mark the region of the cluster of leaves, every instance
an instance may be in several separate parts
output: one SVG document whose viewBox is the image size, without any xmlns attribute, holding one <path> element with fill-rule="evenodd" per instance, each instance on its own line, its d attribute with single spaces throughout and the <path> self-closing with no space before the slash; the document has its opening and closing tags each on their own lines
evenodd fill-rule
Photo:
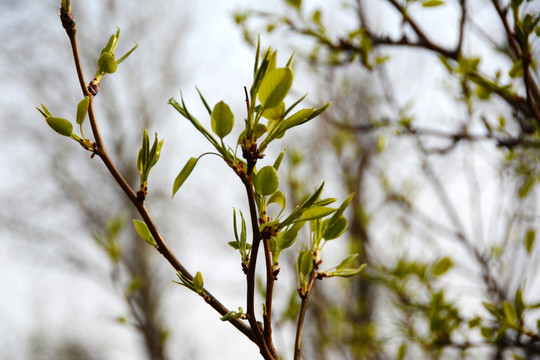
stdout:
<svg viewBox="0 0 540 360">
<path fill-rule="evenodd" d="M 265 150 L 275 140 L 281 138 L 291 129 L 310 121 L 327 109 L 329 103 L 317 108 L 313 107 L 294 111 L 306 95 L 286 107 L 285 100 L 293 84 L 292 55 L 284 67 L 277 67 L 277 52 L 269 48 L 262 56 L 259 43 L 256 51 L 253 83 L 249 91 L 245 87 L 247 110 L 243 130 L 233 147 L 226 145 L 224 139 L 233 131 L 234 115 L 227 104 L 221 100 L 211 109 L 201 92 L 199 94 L 210 118 L 211 132 L 188 111 L 183 99 L 179 102 L 171 98 L 168 102 L 199 131 L 215 149 L 196 158 L 190 158 L 175 180 L 172 191 L 174 196 L 192 172 L 200 158 L 208 153 L 221 157 L 240 179 L 246 190 L 249 206 L 252 241 L 248 241 L 246 221 L 241 211 L 241 230 L 238 232 L 236 210 L 233 214 L 235 240 L 229 244 L 240 252 L 242 267 L 247 276 L 247 313 L 240 307 L 235 311 L 229 311 L 204 288 L 203 275 L 198 271 L 194 277 L 184 268 L 167 246 L 154 224 L 144 204 L 148 190 L 148 180 L 150 172 L 160 158 L 163 140 L 158 140 L 157 132 L 151 147 L 148 131 L 144 129 L 142 143 L 137 159 L 137 166 L 140 176 L 140 186 L 137 194 L 122 176 L 108 155 L 100 135 L 93 107 L 93 103 L 103 76 L 116 72 L 118 65 L 134 51 L 137 45 L 116 61 L 115 52 L 120 34 L 119 29 L 111 36 L 99 55 L 93 80 L 86 87 L 77 48 L 76 31 L 69 1 L 63 0 L 60 19 L 71 41 L 77 72 L 84 96 L 77 108 L 76 122 L 81 126 L 81 137 L 73 133 L 73 126 L 68 120 L 54 116 L 44 105 L 39 110 L 51 128 L 60 134 L 72 138 L 103 161 L 112 175 L 145 221 L 134 220 L 133 225 L 138 235 L 163 255 L 177 271 L 178 283 L 199 295 L 222 315 L 221 320 L 230 322 L 259 346 L 264 359 L 277 359 L 278 355 L 273 344 L 271 327 L 272 321 L 271 313 L 273 284 L 279 271 L 279 256 L 285 250 L 292 247 L 305 223 L 310 224 L 310 242 L 301 248 L 298 255 L 297 268 L 300 286 L 298 291 L 303 303 L 298 319 L 297 340 L 295 346 L 295 360 L 300 357 L 300 341 L 307 300 L 315 280 L 333 276 L 350 277 L 362 271 L 363 265 L 357 266 L 358 255 L 347 256 L 337 267 L 324 271 L 317 271 L 321 261 L 321 252 L 326 242 L 337 238 L 345 232 L 348 222 L 343 214 L 351 202 L 352 194 L 336 208 L 329 206 L 338 199 L 322 197 L 324 182 L 301 204 L 285 215 L 287 211 L 285 194 L 281 191 L 278 173 L 285 151 L 281 152 L 273 164 L 257 169 L 257 162 L 265 156 Z M 256 319 L 254 297 L 257 250 L 262 243 L 266 265 L 266 300 L 262 307 L 264 323 L 262 327 Z M 122 256 L 117 238 L 121 223 L 111 223 L 107 232 L 95 238 L 107 252 L 116 266 Z M 95 143 L 85 138 L 82 132 L 82 124 L 88 113 Z M 127 291 L 132 295 L 141 285 L 143 280 L 134 277 Z M 270 204 L 278 204 L 281 209 L 277 215 L 268 209 Z M 239 320 L 249 320 L 249 326 Z"/>
<path fill-rule="evenodd" d="M 301 204 L 287 216 L 283 215 L 286 209 L 286 197 L 280 189 L 278 172 L 285 150 L 280 153 L 272 165 L 265 166 L 258 170 L 252 163 L 264 156 L 264 151 L 273 140 L 283 137 L 289 129 L 308 122 L 323 112 L 330 104 L 317 108 L 305 108 L 288 115 L 306 96 L 302 97 L 287 107 L 284 101 L 293 83 L 292 55 L 284 67 L 278 68 L 276 64 L 277 52 L 269 48 L 261 57 L 259 42 L 256 53 L 253 84 L 247 96 L 247 114 L 243 128 L 234 149 L 225 145 L 223 139 L 232 132 L 234 124 L 234 116 L 228 105 L 221 100 L 211 109 L 203 95 L 199 92 L 200 97 L 208 112 L 213 134 L 204 127 L 188 110 L 183 100 L 179 102 L 173 99 L 169 100 L 170 104 L 196 128 L 215 148 L 214 154 L 222 158 L 227 164 L 243 181 L 249 180 L 253 186 L 259 224 L 258 230 L 264 239 L 269 241 L 269 247 L 272 254 L 273 271 L 276 276 L 279 271 L 278 260 L 281 252 L 294 244 L 303 225 L 310 222 L 311 240 L 309 248 L 301 251 L 298 256 L 298 273 L 300 280 L 300 293 L 304 294 L 307 287 L 306 277 L 320 261 L 320 253 L 326 241 L 334 239 L 343 234 L 347 227 L 347 219 L 342 215 L 352 199 L 352 194 L 337 209 L 327 206 L 338 200 L 333 198 L 321 198 L 324 182 Z M 247 273 L 252 245 L 247 240 L 247 228 L 244 216 L 240 211 L 241 228 L 238 232 L 236 211 L 233 211 L 233 218 L 235 241 L 228 243 L 240 252 L 243 267 Z M 348 258 L 332 271 L 321 272 L 320 277 L 341 276 L 351 276 L 357 274 L 363 267 L 350 268 L 356 256 Z M 206 153 L 196 158 L 190 158 L 178 175 L 173 186 L 173 197 L 184 183 L 195 167 L 198 161 Z M 277 215 L 268 213 L 269 204 L 277 204 L 281 209 Z M 237 156 L 239 146 L 241 148 L 243 159 Z"/>
</svg>

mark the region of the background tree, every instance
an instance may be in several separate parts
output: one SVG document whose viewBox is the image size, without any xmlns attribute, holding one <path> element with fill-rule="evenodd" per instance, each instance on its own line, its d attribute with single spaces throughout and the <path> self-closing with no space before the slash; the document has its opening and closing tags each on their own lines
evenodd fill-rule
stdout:
<svg viewBox="0 0 540 360">
<path fill-rule="evenodd" d="M 449 357 L 538 358 L 537 291 L 538 281 L 534 243 L 537 211 L 535 189 L 539 123 L 538 110 L 539 99 L 537 73 L 539 5 L 526 1 L 355 1 L 345 2 L 341 9 L 335 5 L 319 6 L 309 1 L 287 1 L 283 12 L 241 11 L 234 16 L 247 36 L 256 27 L 287 36 L 312 67 L 320 80 L 321 97 L 332 93 L 333 105 L 312 149 L 313 167 L 321 170 L 321 159 L 339 165 L 344 191 L 356 191 L 355 213 L 350 217 L 350 247 L 360 249 L 370 270 L 349 289 L 331 289 L 327 296 L 318 296 L 312 312 L 316 327 L 310 358 L 384 358 Z M 323 299 L 335 299 L 340 294 L 343 302 L 334 307 Z M 330 307 L 334 310 L 328 318 L 319 309 Z M 342 341 L 331 341 L 337 334 Z"/>
<path fill-rule="evenodd" d="M 87 161 L 87 156 L 73 152 L 65 142 L 51 147 L 49 138 L 29 122 L 21 121 L 21 114 L 26 114 L 26 105 L 3 98 L 4 117 L 18 120 L 2 122 L 3 134 L 18 134 L 2 142 L 4 155 L 10 153 L 16 139 L 27 144 L 25 152 L 40 158 L 42 163 L 32 162 L 33 167 L 23 166 L 3 191 L 5 204 L 0 217 L 5 233 L 10 234 L 15 248 L 20 247 L 22 261 L 59 272 L 78 273 L 84 278 L 96 281 L 101 290 L 117 302 L 125 302 L 125 308 L 112 311 L 107 314 L 109 324 L 116 315 L 141 336 L 148 359 L 167 359 L 164 346 L 169 325 L 163 319 L 161 296 L 166 281 L 160 276 L 163 268 L 148 256 L 148 247 L 141 243 L 126 221 L 134 216 L 128 202 L 119 194 L 103 169 Z M 93 4 L 80 13 L 81 39 L 86 45 L 81 56 L 85 65 L 89 67 L 95 63 L 95 50 L 106 44 L 99 43 L 120 24 L 127 40 L 144 39 L 142 46 L 153 50 L 124 65 L 115 82 L 109 83 L 98 109 L 109 120 L 107 134 L 123 134 L 119 137 L 110 136 L 111 152 L 131 185 L 139 182 L 139 175 L 134 165 L 133 153 L 138 149 L 141 129 L 155 127 L 164 116 L 166 105 L 164 99 L 176 90 L 183 78 L 178 62 L 170 62 L 170 58 L 178 58 L 189 22 L 178 5 L 170 4 L 165 8 L 152 8 L 146 5 L 130 5 L 112 0 Z M 77 84 L 73 78 L 67 45 L 63 33 L 51 29 L 50 23 L 58 23 L 56 10 L 60 5 L 55 1 L 41 2 L 28 8 L 27 2 L 0 2 L 3 12 L 9 20 L 1 23 L 4 35 L 2 61 L 7 65 L 2 67 L 4 86 L 19 90 L 23 77 L 26 100 L 41 98 L 59 113 L 74 111 L 65 107 L 63 99 L 75 99 Z M 83 340 L 66 335 L 66 342 L 35 329 L 36 335 L 28 342 L 35 342 L 32 358 L 49 358 L 72 357 L 77 348 L 78 357 L 99 355 Z M 156 191 L 152 195 L 162 208 L 164 220 L 171 204 L 163 202 L 170 194 Z M 30 15 L 41 20 L 30 26 L 23 19 Z M 59 54 L 65 55 L 65 66 L 58 66 Z M 11 357 L 15 351 L 6 346 L 5 357 Z M 168 29 L 153 31 L 158 23 Z M 168 11 L 179 14 L 173 18 L 166 15 Z M 111 200 L 106 204 L 100 201 L 101 196 Z M 79 239 L 76 246 L 69 232 Z M 24 42 L 17 33 L 24 33 L 26 38 Z M 32 254 L 33 246 L 42 249 Z M 104 295 L 91 292 L 90 297 Z M 32 201 L 21 200 L 21 194 Z M 50 254 L 44 249 L 57 249 Z M 122 87 L 121 99 L 116 95 Z M 21 160 L 12 157 L 9 163 Z M 44 38 L 57 40 L 43 42 Z M 104 262 L 106 253 L 110 259 Z M 77 9 L 83 4 L 75 3 Z M 155 102 L 161 96 L 162 102 Z M 83 159 L 86 166 L 80 166 Z"/>
</svg>

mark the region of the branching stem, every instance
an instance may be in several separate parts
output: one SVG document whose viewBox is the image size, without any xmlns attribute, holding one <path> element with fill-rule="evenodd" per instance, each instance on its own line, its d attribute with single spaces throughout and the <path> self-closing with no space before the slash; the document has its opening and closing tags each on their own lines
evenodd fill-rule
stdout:
<svg viewBox="0 0 540 360">
<path fill-rule="evenodd" d="M 163 255 L 176 271 L 180 272 L 189 279 L 193 279 L 193 277 L 184 267 L 179 261 L 163 239 L 145 206 L 144 201 L 140 201 L 134 191 L 113 163 L 106 150 L 100 134 L 93 105 L 93 97 L 87 89 L 78 50 L 76 35 L 76 26 L 71 14 L 67 14 L 65 10 L 61 8 L 61 16 L 62 24 L 65 29 L 70 41 L 71 46 L 78 78 L 83 95 L 89 97 L 89 102 L 88 115 L 96 145 L 94 153 L 99 156 L 113 177 L 140 214 L 149 229 L 157 244 L 156 249 Z M 230 311 L 222 304 L 210 293 L 205 289 L 205 299 L 210 306 L 223 316 Z M 255 339 L 252 329 L 239 319 L 237 320 L 231 320 L 230 323 L 255 343 Z"/>
</svg>

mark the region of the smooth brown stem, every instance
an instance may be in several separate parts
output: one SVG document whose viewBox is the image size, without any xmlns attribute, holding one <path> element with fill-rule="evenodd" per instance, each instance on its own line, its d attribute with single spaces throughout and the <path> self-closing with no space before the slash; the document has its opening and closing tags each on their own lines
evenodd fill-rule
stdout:
<svg viewBox="0 0 540 360">
<path fill-rule="evenodd" d="M 157 229 L 143 201 L 139 200 L 135 192 L 130 186 L 111 160 L 106 150 L 99 131 L 93 105 L 93 97 L 88 91 L 86 87 L 76 39 L 76 27 L 74 21 L 70 27 L 65 26 L 71 45 L 80 86 L 84 96 L 89 96 L 89 106 L 88 113 L 89 119 L 96 144 L 94 153 L 99 156 L 113 177 L 136 208 L 148 227 L 157 244 L 156 248 L 167 260 L 173 267 L 177 271 L 181 273 L 189 279 L 193 279 L 193 277 L 178 260 L 168 246 Z M 223 316 L 230 311 L 223 305 L 208 291 L 204 290 L 205 294 L 204 298 L 210 306 Z M 255 338 L 252 329 L 242 321 L 238 319 L 229 322 L 250 339 L 255 342 Z"/>
<path fill-rule="evenodd" d="M 310 279 L 308 283 L 305 295 L 300 298 L 302 298 L 300 311 L 297 323 L 297 327 L 295 340 L 294 353 L 294 360 L 300 360 L 301 354 L 301 341 L 302 333 L 307 307 L 308 302 L 314 282 L 317 278 L 317 274 L 316 270 L 312 270 L 310 275 Z"/>
<path fill-rule="evenodd" d="M 268 347 L 272 353 L 277 359 L 277 352 L 273 346 L 272 337 L 272 326 L 271 322 L 272 318 L 272 303 L 273 295 L 274 279 L 272 263 L 271 252 L 269 246 L 268 240 L 263 240 L 264 251 L 265 255 L 266 269 L 266 278 L 267 282 L 266 286 L 265 313 L 263 318 L 264 322 L 264 337 Z"/>
<path fill-rule="evenodd" d="M 257 210 L 255 202 L 255 197 L 252 185 L 249 179 L 247 177 L 243 179 L 244 186 L 245 186 L 248 199 L 250 211 L 250 218 L 252 226 L 253 239 L 247 276 L 247 311 L 248 319 L 256 341 L 264 358 L 268 360 L 273 360 L 274 358 L 267 345 L 265 339 L 256 319 L 254 307 L 255 283 L 255 274 L 258 251 L 262 238 L 261 234 L 258 227 L 258 221 Z"/>
</svg>

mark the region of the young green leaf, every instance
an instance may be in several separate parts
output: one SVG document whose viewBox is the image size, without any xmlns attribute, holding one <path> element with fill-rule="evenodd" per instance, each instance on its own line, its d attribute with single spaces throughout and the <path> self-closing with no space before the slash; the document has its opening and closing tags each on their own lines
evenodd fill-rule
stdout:
<svg viewBox="0 0 540 360">
<path fill-rule="evenodd" d="M 222 101 L 216 104 L 211 114 L 211 125 L 214 132 L 218 137 L 223 138 L 230 133 L 233 127 L 234 123 L 234 116 L 228 105 Z"/>
<path fill-rule="evenodd" d="M 362 271 L 363 271 L 366 266 L 366 264 L 363 264 L 358 267 L 354 269 L 344 269 L 338 272 L 337 271 L 335 272 L 329 273 L 333 276 L 342 277 L 346 278 L 354 276 L 358 274 Z"/>
<path fill-rule="evenodd" d="M 85 118 L 87 114 L 89 103 L 89 97 L 85 96 L 79 103 L 77 107 L 76 122 L 80 125 L 83 123 Z"/>
<path fill-rule="evenodd" d="M 524 243 L 527 253 L 530 255 L 532 251 L 534 245 L 535 239 L 535 230 L 531 228 L 527 230 L 524 240 Z"/>
<path fill-rule="evenodd" d="M 423 7 L 434 7 L 442 5 L 446 4 L 445 3 L 445 2 L 441 0 L 426 0 L 428 1 L 424 1 L 422 4 Z"/>
<path fill-rule="evenodd" d="M 137 220 L 133 220 L 133 223 L 136 231 L 141 238 L 154 247 L 158 246 L 155 240 L 151 234 L 147 226 L 144 222 Z"/>
<path fill-rule="evenodd" d="M 323 222 L 323 228 L 322 237 L 326 240 L 332 240 L 337 238 L 343 234 L 347 228 L 348 224 L 348 220 L 345 217 L 341 216 L 336 220 L 328 219 Z"/>
<path fill-rule="evenodd" d="M 509 71 L 509 76 L 513 78 L 518 78 L 523 76 L 524 72 L 522 60 L 520 59 L 515 62 L 512 67 Z"/>
<path fill-rule="evenodd" d="M 445 258 L 440 259 L 434 266 L 432 271 L 434 276 L 440 276 L 447 272 L 453 265 L 451 258 L 447 257 L 443 257 Z"/>
<path fill-rule="evenodd" d="M 191 157 L 180 172 L 174 181 L 173 190 L 172 196 L 175 197 L 174 196 L 179 189 L 189 176 L 197 164 L 198 158 Z"/>
<path fill-rule="evenodd" d="M 267 73 L 263 79 L 260 86 L 258 95 L 262 106 L 265 108 L 272 108 L 278 106 L 284 99 L 288 93 L 292 85 L 293 79 L 293 72 L 291 68 L 277 68 Z"/>
<path fill-rule="evenodd" d="M 515 308 L 508 301 L 504 301 L 502 307 L 506 320 L 510 326 L 512 326 L 516 325 L 516 320 L 517 316 Z"/>
<path fill-rule="evenodd" d="M 100 56 L 104 53 L 113 53 L 116 48 L 117 44 L 120 34 L 120 30 L 117 26 L 117 30 L 116 33 L 111 35 L 105 47 L 101 49 Z"/>
<path fill-rule="evenodd" d="M 325 207 L 323 206 L 315 206 L 310 208 L 303 212 L 302 217 L 301 216 L 302 221 L 313 220 L 319 219 L 329 215 L 336 211 L 337 209 Z"/>
<path fill-rule="evenodd" d="M 291 227 L 285 231 L 281 237 L 280 247 L 282 250 L 288 248 L 293 245 L 297 238 L 299 230 L 302 228 L 305 223 L 306 222 L 298 222 L 294 224 Z"/>
<path fill-rule="evenodd" d="M 276 169 L 272 166 L 265 166 L 255 175 L 254 180 L 254 186 L 257 193 L 264 196 L 268 196 L 273 194 L 277 190 L 279 186 L 279 178 Z"/>
<path fill-rule="evenodd" d="M 127 57 L 131 55 L 131 54 L 138 46 L 138 44 L 137 44 L 132 48 L 125 54 L 120 58 L 117 60 L 116 61 L 117 64 L 119 64 L 124 61 Z"/>
<path fill-rule="evenodd" d="M 280 227 L 284 227 L 290 224 L 303 214 L 303 212 L 314 204 L 320 196 L 324 187 L 324 181 L 307 200 L 299 206 L 297 206 L 289 216 L 284 220 L 280 223 Z"/>
<path fill-rule="evenodd" d="M 204 283 L 203 279 L 202 274 L 198 271 L 193 279 L 193 285 L 195 290 L 200 293 L 203 289 Z"/>
<path fill-rule="evenodd" d="M 357 254 L 352 254 L 347 257 L 336 267 L 336 271 L 338 272 L 347 268 L 361 255 Z"/>
<path fill-rule="evenodd" d="M 282 191 L 278 190 L 279 191 L 274 192 L 268 201 L 268 204 L 275 203 L 281 206 L 282 209 L 284 209 L 286 204 L 286 200 L 284 195 Z"/>
<path fill-rule="evenodd" d="M 276 171 L 279 170 L 280 165 L 284 156 L 286 148 L 285 150 L 284 148 L 280 154 L 279 154 L 274 163 L 273 166 L 276 170 Z"/>
<path fill-rule="evenodd" d="M 279 105 L 271 108 L 267 108 L 263 110 L 262 116 L 267 119 L 272 120 L 277 120 L 281 119 L 281 118 L 285 112 L 285 103 L 282 101 Z"/>
<path fill-rule="evenodd" d="M 230 311 L 222 317 L 219 319 L 222 321 L 227 321 L 240 319 L 243 315 L 243 310 L 240 306 L 238 309 L 238 312 L 232 311 Z"/>
<path fill-rule="evenodd" d="M 62 118 L 56 117 L 48 117 L 47 116 L 46 121 L 51 128 L 56 132 L 64 136 L 71 136 L 71 135 L 73 131 L 73 125 L 67 120 Z"/>
<path fill-rule="evenodd" d="M 313 253 L 309 250 L 305 250 L 301 252 L 300 252 L 298 256 L 297 263 L 299 273 L 305 276 L 306 276 L 312 271 L 313 267 Z"/>
<path fill-rule="evenodd" d="M 97 63 L 98 67 L 100 71 L 110 74 L 114 73 L 117 69 L 117 64 L 115 60 L 114 55 L 108 52 L 106 52 L 99 56 Z"/>
</svg>

